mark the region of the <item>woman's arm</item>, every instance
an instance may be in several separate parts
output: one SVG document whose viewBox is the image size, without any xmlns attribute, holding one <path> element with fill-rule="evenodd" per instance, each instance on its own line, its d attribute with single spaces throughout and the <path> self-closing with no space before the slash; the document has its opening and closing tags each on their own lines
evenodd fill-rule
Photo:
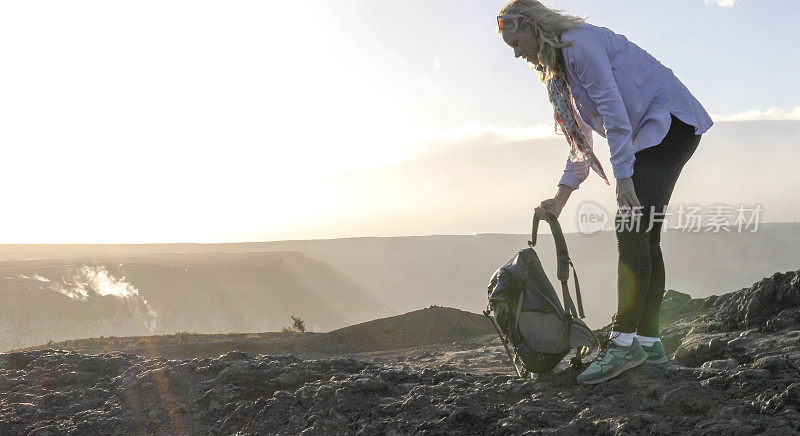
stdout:
<svg viewBox="0 0 800 436">
<path fill-rule="evenodd" d="M 558 190 L 554 197 L 555 198 L 562 202 L 562 205 L 566 203 L 571 194 L 575 190 L 570 187 L 565 185 L 558 185 Z"/>
<path fill-rule="evenodd" d="M 635 154 L 632 141 L 632 129 L 624 102 L 614 79 L 610 61 L 604 42 L 594 35 L 585 35 L 585 37 L 574 40 L 572 46 L 564 49 L 565 60 L 574 70 L 581 84 L 586 90 L 590 98 L 596 103 L 598 112 L 602 115 L 611 154 L 611 161 L 617 184 L 616 188 L 618 206 L 632 208 L 640 206 L 631 178 L 634 172 Z"/>
<path fill-rule="evenodd" d="M 540 205 L 533 210 L 537 211 L 543 208 L 557 217 L 559 216 L 570 195 L 573 190 L 571 187 L 564 185 L 559 185 L 558 190 L 554 197 L 549 199 L 543 200 Z"/>
<path fill-rule="evenodd" d="M 588 176 L 590 169 L 589 163 L 586 161 L 579 161 L 573 162 L 568 157 L 563 175 L 558 184 L 561 185 L 566 185 L 574 190 L 579 188 L 580 185 Z M 586 145 L 593 146 L 592 128 L 588 124 L 584 122 L 579 113 L 575 112 L 575 119 L 586 140 Z"/>
<path fill-rule="evenodd" d="M 616 83 L 604 42 L 596 34 L 590 33 L 574 40 L 572 46 L 564 49 L 566 62 L 571 66 L 581 84 L 586 90 L 590 98 L 596 103 L 598 112 L 602 115 L 611 154 L 611 161 L 615 178 L 620 179 L 632 177 L 635 158 L 632 140 L 632 130 L 627 111 Z"/>
</svg>

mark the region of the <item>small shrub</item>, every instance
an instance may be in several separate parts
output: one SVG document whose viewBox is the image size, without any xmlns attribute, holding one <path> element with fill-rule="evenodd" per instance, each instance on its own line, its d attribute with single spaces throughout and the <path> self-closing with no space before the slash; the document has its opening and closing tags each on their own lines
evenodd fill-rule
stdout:
<svg viewBox="0 0 800 436">
<path fill-rule="evenodd" d="M 293 323 L 292 328 L 296 331 L 303 333 L 305 332 L 305 324 L 303 320 L 298 317 L 292 316 L 291 316 Z"/>
<path fill-rule="evenodd" d="M 294 316 L 290 316 L 293 322 L 291 326 L 285 327 L 287 326 L 281 328 L 281 333 L 304 333 L 306 328 L 305 327 L 305 322 L 301 318 Z"/>
</svg>

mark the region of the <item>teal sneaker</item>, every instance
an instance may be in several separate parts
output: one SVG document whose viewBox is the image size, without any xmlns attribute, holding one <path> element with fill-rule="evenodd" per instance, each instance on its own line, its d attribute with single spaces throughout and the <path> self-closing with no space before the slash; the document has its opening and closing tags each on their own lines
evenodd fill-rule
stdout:
<svg viewBox="0 0 800 436">
<path fill-rule="evenodd" d="M 651 364 L 662 364 L 667 362 L 668 360 L 665 350 L 661 341 L 659 340 L 649 347 L 642 345 L 643 350 L 646 352 L 647 356 L 646 363 Z"/>
<path fill-rule="evenodd" d="M 639 343 L 634 337 L 632 345 L 627 347 L 618 345 L 609 339 L 595 359 L 584 372 L 580 374 L 577 378 L 579 382 L 587 384 L 596 384 L 613 378 L 627 370 L 639 366 L 647 360 L 648 356 Z"/>
</svg>

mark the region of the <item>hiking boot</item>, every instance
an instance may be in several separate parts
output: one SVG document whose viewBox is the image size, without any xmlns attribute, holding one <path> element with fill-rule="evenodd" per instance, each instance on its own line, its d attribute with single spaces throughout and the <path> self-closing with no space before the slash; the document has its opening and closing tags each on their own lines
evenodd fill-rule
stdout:
<svg viewBox="0 0 800 436">
<path fill-rule="evenodd" d="M 642 346 L 642 349 L 646 352 L 647 356 L 646 363 L 651 364 L 659 364 L 666 363 L 668 360 L 664 347 L 660 340 L 655 342 L 652 346 L 648 347 L 646 346 Z"/>
<path fill-rule="evenodd" d="M 647 353 L 643 349 L 638 340 L 634 338 L 631 346 L 622 346 L 618 345 L 611 340 L 607 340 L 603 348 L 598 354 L 594 361 L 592 361 L 587 369 L 577 377 L 577 381 L 587 384 L 596 384 L 613 378 L 625 371 L 640 365 L 646 361 L 648 357 Z"/>
</svg>

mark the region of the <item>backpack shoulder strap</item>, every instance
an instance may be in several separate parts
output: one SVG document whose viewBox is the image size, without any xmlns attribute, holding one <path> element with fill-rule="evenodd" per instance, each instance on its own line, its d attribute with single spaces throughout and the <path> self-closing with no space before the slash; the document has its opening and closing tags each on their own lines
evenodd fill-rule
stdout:
<svg viewBox="0 0 800 436">
<path fill-rule="evenodd" d="M 575 317 L 585 318 L 577 275 L 573 264 L 569 256 L 565 239 L 559 223 L 557 217 L 551 213 L 544 210 L 539 210 L 534 213 L 532 228 L 532 237 L 528 244 L 532 249 L 536 244 L 538 232 L 538 224 L 541 219 L 545 219 L 550 226 L 555 243 L 557 259 L 557 276 L 562 285 L 562 291 L 564 302 L 564 308 L 565 312 L 570 313 Z M 569 269 L 571 265 L 576 289 L 576 296 L 578 304 L 577 310 L 570 296 L 567 283 L 569 276 Z"/>
<path fill-rule="evenodd" d="M 545 219 L 550 226 L 555 244 L 558 264 L 557 271 L 557 276 L 560 282 L 568 280 L 569 274 L 569 262 L 570 258 L 568 252 L 567 246 L 559 223 L 556 216 L 551 213 L 541 210 L 534 213 L 532 228 L 532 237 L 528 244 L 532 249 L 537 242 L 538 230 L 538 224 L 541 219 Z"/>
<path fill-rule="evenodd" d="M 580 318 L 585 318 L 580 289 L 579 283 L 576 271 L 574 265 L 570 259 L 569 264 L 572 268 L 573 272 L 573 276 L 575 284 L 575 290 L 577 303 L 578 313 Z"/>
</svg>

